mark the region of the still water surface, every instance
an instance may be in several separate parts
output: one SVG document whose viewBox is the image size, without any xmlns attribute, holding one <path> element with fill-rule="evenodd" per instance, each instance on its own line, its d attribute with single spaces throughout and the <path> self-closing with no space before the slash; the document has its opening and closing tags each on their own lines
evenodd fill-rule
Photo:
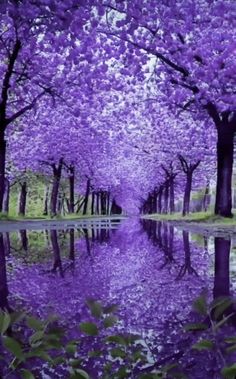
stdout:
<svg viewBox="0 0 236 379">
<path fill-rule="evenodd" d="M 43 318 L 53 312 L 60 316 L 61 322 L 69 329 L 72 336 L 76 326 L 87 316 L 86 299 L 91 298 L 107 303 L 116 303 L 119 307 L 119 330 L 139 334 L 147 342 L 151 352 L 150 364 L 158 361 L 160 365 L 176 361 L 184 367 L 187 378 L 221 378 L 219 372 L 223 364 L 216 355 L 204 352 L 196 354 L 190 347 L 196 337 L 190 333 L 184 333 L 183 328 L 186 323 L 193 320 L 192 301 L 204 292 L 210 301 L 220 296 L 233 295 L 236 281 L 236 259 L 234 242 L 223 238 L 207 238 L 174 228 L 170 225 L 147 220 L 129 219 L 120 222 L 116 220 L 106 222 L 105 226 L 98 222 L 95 227 L 76 227 L 64 230 L 26 230 L 5 232 L 0 235 L 0 306 L 11 309 L 26 309 Z"/>
</svg>

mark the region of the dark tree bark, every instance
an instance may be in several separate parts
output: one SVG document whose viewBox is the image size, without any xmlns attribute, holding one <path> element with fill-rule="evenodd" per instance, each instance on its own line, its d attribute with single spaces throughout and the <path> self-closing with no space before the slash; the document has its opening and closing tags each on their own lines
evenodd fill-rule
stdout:
<svg viewBox="0 0 236 379">
<path fill-rule="evenodd" d="M 105 191 L 101 191 L 101 197 L 100 195 L 101 203 L 101 213 L 102 215 L 106 215 L 106 193 Z"/>
<path fill-rule="evenodd" d="M 122 208 L 116 203 L 115 199 L 113 199 L 111 209 L 111 214 L 122 214 Z"/>
<path fill-rule="evenodd" d="M 184 216 L 188 214 L 189 214 L 190 210 L 190 200 L 191 196 L 192 182 L 192 176 L 193 174 L 191 170 L 186 174 L 186 180 L 184 193 L 183 208 L 182 215 Z"/>
<path fill-rule="evenodd" d="M 69 171 L 69 195 L 69 213 L 74 213 L 74 191 L 75 173 L 74 166 L 70 166 Z"/>
<path fill-rule="evenodd" d="M 19 201 L 19 205 L 18 214 L 24 216 L 25 216 L 26 211 L 26 207 L 27 191 L 27 184 L 28 183 L 24 182 L 20 184 L 21 188 L 20 190 Z"/>
<path fill-rule="evenodd" d="M 175 202 L 174 185 L 174 178 L 172 175 L 169 180 L 169 209 L 171 214 L 175 212 Z"/>
<path fill-rule="evenodd" d="M 216 195 L 215 210 L 215 214 L 226 217 L 232 217 L 232 179 L 233 163 L 233 159 L 234 143 L 233 145 L 234 129 L 230 125 L 226 125 L 225 126 L 223 122 L 217 129 L 218 133 L 217 150 L 217 178 Z"/>
<path fill-rule="evenodd" d="M 230 251 L 231 241 L 220 237 L 215 237 L 215 267 L 214 286 L 213 293 L 214 299 L 223 296 L 229 296 L 230 292 L 230 255 Z"/>
<path fill-rule="evenodd" d="M 4 246 L 5 252 L 5 256 L 8 256 L 9 255 L 11 251 L 10 252 L 11 247 L 10 242 L 10 237 L 8 232 L 7 232 L 3 234 Z"/>
<path fill-rule="evenodd" d="M 199 160 L 194 164 L 190 163 L 189 165 L 185 158 L 181 155 L 178 156 L 178 157 L 180 161 L 182 169 L 186 176 L 186 181 L 184 193 L 183 208 L 182 215 L 185 216 L 190 213 L 190 203 L 192 184 L 192 180 L 194 171 L 196 170 L 199 165 L 201 161 Z"/>
<path fill-rule="evenodd" d="M 169 192 L 169 183 L 167 182 L 164 187 L 164 200 L 163 213 L 166 214 L 168 213 L 168 208 Z"/>
<path fill-rule="evenodd" d="M 110 213 L 110 192 L 108 192 L 107 195 L 107 205 L 106 214 L 109 215 Z"/>
<path fill-rule="evenodd" d="M 100 209 L 99 205 L 100 201 L 100 194 L 98 191 L 96 194 L 96 214 L 99 215 L 100 213 Z"/>
<path fill-rule="evenodd" d="M 90 179 L 87 179 L 86 190 L 85 196 L 85 200 L 83 210 L 83 215 L 86 215 L 87 213 L 88 204 L 90 189 Z"/>
<path fill-rule="evenodd" d="M 164 187 L 160 186 L 158 196 L 158 213 L 160 213 L 161 215 L 162 211 L 162 200 L 163 192 L 163 188 Z"/>
<path fill-rule="evenodd" d="M 61 158 L 57 167 L 54 163 L 52 166 L 53 170 L 53 180 L 51 196 L 50 203 L 50 213 L 51 217 L 52 217 L 56 216 L 57 212 L 57 204 L 59 188 L 62 171 L 63 160 Z"/>
<path fill-rule="evenodd" d="M 6 177 L 4 183 L 5 183 L 4 190 L 3 204 L 3 208 L 2 211 L 7 214 L 9 213 L 9 207 L 10 191 L 10 183 L 8 179 Z"/>
<path fill-rule="evenodd" d="M 94 215 L 95 213 L 95 192 L 92 192 L 91 207 L 91 215 Z"/>
<path fill-rule="evenodd" d="M 76 213 L 79 213 L 83 206 L 85 201 L 85 199 L 80 200 L 78 201 L 78 205 L 77 208 Z"/>
</svg>

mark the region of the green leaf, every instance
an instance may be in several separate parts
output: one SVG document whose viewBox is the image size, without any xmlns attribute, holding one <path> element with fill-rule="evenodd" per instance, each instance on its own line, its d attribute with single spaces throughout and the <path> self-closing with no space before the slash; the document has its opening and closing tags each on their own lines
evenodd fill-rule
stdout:
<svg viewBox="0 0 236 379">
<path fill-rule="evenodd" d="M 114 348 L 112 349 L 111 349 L 110 353 L 113 358 L 125 358 L 126 356 L 126 352 L 123 350 L 119 348 Z"/>
<path fill-rule="evenodd" d="M 195 331 L 199 330 L 200 331 L 208 329 L 208 325 L 207 325 L 203 323 L 189 323 L 184 326 L 184 330 L 189 331 Z"/>
<path fill-rule="evenodd" d="M 216 330 L 218 329 L 226 323 L 227 323 L 230 318 L 235 314 L 233 313 L 229 314 L 229 315 L 225 317 L 216 324 L 214 325 L 214 329 Z"/>
<path fill-rule="evenodd" d="M 234 344 L 226 348 L 227 353 L 228 352 L 232 352 L 236 351 L 236 344 Z"/>
<path fill-rule="evenodd" d="M 197 312 L 202 315 L 207 315 L 207 305 L 205 296 L 201 295 L 203 296 L 198 297 L 193 303 L 193 309 Z"/>
<path fill-rule="evenodd" d="M 218 302 L 214 308 L 214 318 L 217 319 L 224 314 L 224 313 L 233 303 L 232 299 L 228 298 L 223 298 L 219 303 Z"/>
<path fill-rule="evenodd" d="M 17 341 L 13 338 L 6 336 L 4 336 L 3 339 L 3 343 L 6 348 L 17 358 L 22 361 L 23 361 L 25 357 L 24 356 L 24 352 L 23 354 L 22 348 L 18 341 Z"/>
<path fill-rule="evenodd" d="M 97 336 L 99 331 L 98 330 L 97 326 L 96 325 L 96 324 L 89 322 L 83 322 L 85 323 L 81 323 L 80 326 L 81 331 L 90 336 Z"/>
<path fill-rule="evenodd" d="M 76 369 L 75 371 L 74 369 L 70 376 L 70 379 L 90 379 L 89 375 L 83 370 L 81 369 Z"/>
<path fill-rule="evenodd" d="M 6 332 L 10 325 L 11 322 L 11 318 L 9 314 L 10 313 L 4 312 L 0 314 L 0 330 L 2 336 L 5 332 Z"/>
<path fill-rule="evenodd" d="M 115 325 L 117 323 L 118 319 L 116 316 L 111 315 L 107 317 L 106 317 L 103 322 L 104 323 L 104 327 L 107 328 L 111 327 Z"/>
<path fill-rule="evenodd" d="M 65 349 L 68 354 L 74 354 L 77 350 L 77 343 L 75 342 L 70 342 L 66 345 Z"/>
<path fill-rule="evenodd" d="M 221 372 L 224 378 L 227 379 L 235 379 L 236 373 L 236 363 L 232 365 L 227 367 L 224 367 Z"/>
<path fill-rule="evenodd" d="M 100 319 L 103 313 L 103 309 L 101 304 L 100 303 L 93 300 L 87 300 L 86 302 L 89 308 L 92 315 L 98 319 Z"/>
<path fill-rule="evenodd" d="M 139 377 L 139 379 L 156 379 L 165 378 L 162 373 L 157 373 L 151 374 L 153 373 L 146 373 L 148 374 L 144 374 Z"/>
<path fill-rule="evenodd" d="M 125 367 L 121 367 L 117 372 L 117 377 L 120 379 L 122 379 L 130 377 L 130 374 Z"/>
<path fill-rule="evenodd" d="M 82 359 L 78 359 L 80 358 L 76 359 L 71 359 L 69 362 L 71 366 L 71 367 L 75 368 L 79 366 L 81 366 Z"/>
<path fill-rule="evenodd" d="M 24 379 L 35 379 L 35 377 L 32 373 L 32 372 L 26 369 L 21 369 L 21 377 Z"/>
<path fill-rule="evenodd" d="M 51 357 L 43 348 L 43 347 L 40 348 L 36 347 L 36 349 L 32 349 L 26 354 L 26 358 L 28 358 L 37 357 L 42 359 L 47 362 L 52 363 L 53 363 L 53 359 Z"/>
<path fill-rule="evenodd" d="M 92 350 L 94 351 L 90 351 L 88 354 L 88 356 L 92 358 L 93 357 L 101 357 L 99 356 L 103 355 L 103 351 L 99 350 Z"/>
<path fill-rule="evenodd" d="M 76 372 L 77 375 L 81 375 L 79 376 L 78 377 L 78 378 L 85 379 L 89 379 L 89 375 L 83 370 L 81 369 L 77 369 Z"/>
<path fill-rule="evenodd" d="M 42 340 L 44 335 L 44 331 L 38 331 L 36 332 L 32 335 L 29 337 L 29 342 L 31 346 L 36 347 L 34 346 L 39 346 L 42 342 Z"/>
<path fill-rule="evenodd" d="M 223 340 L 227 343 L 236 343 L 236 337 L 227 337 Z"/>
<path fill-rule="evenodd" d="M 105 341 L 107 342 L 111 342 L 116 343 L 122 345 L 126 345 L 126 342 L 124 338 L 122 337 L 124 336 L 117 335 L 114 335 L 106 337 Z"/>
<path fill-rule="evenodd" d="M 213 342 L 209 340 L 204 339 L 202 340 L 197 343 L 193 345 L 192 344 L 192 349 L 201 350 L 208 350 L 213 348 L 214 346 Z"/>
<path fill-rule="evenodd" d="M 116 312 L 118 309 L 118 305 L 114 304 L 112 304 L 103 308 L 103 313 L 106 314 L 110 314 Z"/>
<path fill-rule="evenodd" d="M 36 331 L 40 331 L 44 329 L 45 326 L 44 323 L 37 319 L 32 317 L 28 317 L 27 320 L 27 325 L 32 329 Z"/>
</svg>

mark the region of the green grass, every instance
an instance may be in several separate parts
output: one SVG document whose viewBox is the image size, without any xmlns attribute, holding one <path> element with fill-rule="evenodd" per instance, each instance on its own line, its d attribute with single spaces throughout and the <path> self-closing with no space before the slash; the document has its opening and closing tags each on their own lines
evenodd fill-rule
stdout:
<svg viewBox="0 0 236 379">
<path fill-rule="evenodd" d="M 142 217 L 144 218 L 163 221 L 172 221 L 189 222 L 193 222 L 210 224 L 229 225 L 236 225 L 236 215 L 233 216 L 233 218 L 227 218 L 216 215 L 215 215 L 211 212 L 198 212 L 194 213 L 190 213 L 190 214 L 183 217 L 181 213 L 167 214 L 156 214 L 146 215 Z"/>
</svg>

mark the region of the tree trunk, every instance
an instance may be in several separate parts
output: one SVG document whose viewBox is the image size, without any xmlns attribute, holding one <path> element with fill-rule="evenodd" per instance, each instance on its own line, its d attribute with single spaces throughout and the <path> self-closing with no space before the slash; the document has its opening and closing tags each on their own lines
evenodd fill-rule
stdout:
<svg viewBox="0 0 236 379">
<path fill-rule="evenodd" d="M 7 277 L 6 262 L 5 255 L 4 242 L 2 233 L 0 233 L 0 309 L 7 311 L 9 311 L 11 310 L 9 306 L 8 299 L 8 294 Z"/>
<path fill-rule="evenodd" d="M 202 208 L 206 213 L 209 203 L 209 195 L 210 185 L 208 180 L 205 188 L 205 190 L 202 204 Z"/>
<path fill-rule="evenodd" d="M 100 213 L 100 209 L 99 205 L 100 201 L 100 194 L 98 191 L 96 194 L 96 214 L 99 215 Z"/>
<path fill-rule="evenodd" d="M 172 178 L 170 178 L 169 185 L 169 209 L 171 214 L 175 212 L 175 203 L 174 186 L 174 179 Z"/>
<path fill-rule="evenodd" d="M 90 190 L 90 179 L 87 179 L 86 189 L 85 198 L 84 206 L 83 211 L 83 215 L 86 215 L 87 214 L 88 202 Z"/>
<path fill-rule="evenodd" d="M 95 211 L 94 213 L 95 198 L 95 194 L 93 191 L 92 193 L 91 208 L 91 215 L 94 215 Z"/>
<path fill-rule="evenodd" d="M 169 188 L 168 184 L 166 184 L 164 190 L 164 202 L 163 213 L 166 214 L 168 213 L 168 206 L 169 192 Z"/>
<path fill-rule="evenodd" d="M 69 186 L 70 191 L 69 204 L 69 213 L 74 213 L 74 183 L 75 179 L 74 172 L 74 167 L 72 166 L 70 166 Z"/>
<path fill-rule="evenodd" d="M 182 215 L 184 216 L 188 214 L 189 214 L 190 208 L 190 200 L 192 185 L 192 178 L 193 172 L 190 168 L 186 174 L 186 182 L 184 194 L 183 209 Z"/>
<path fill-rule="evenodd" d="M 26 206 L 27 190 L 27 184 L 28 183 L 24 182 L 21 184 L 21 188 L 19 198 L 19 206 L 18 215 L 25 216 L 26 210 Z"/>
<path fill-rule="evenodd" d="M 2 212 L 3 208 L 4 189 L 5 185 L 5 171 L 6 153 L 6 142 L 4 138 L 4 132 L 1 131 L 0 136 L 0 213 Z"/>
<path fill-rule="evenodd" d="M 110 213 L 110 192 L 108 192 L 107 195 L 107 209 L 106 214 L 109 215 Z"/>
<path fill-rule="evenodd" d="M 53 180 L 51 196 L 50 203 L 50 216 L 52 217 L 56 216 L 57 212 L 57 204 L 59 188 L 62 170 L 62 160 L 60 160 L 60 161 L 57 168 L 55 164 L 53 166 Z"/>
<path fill-rule="evenodd" d="M 44 206 L 43 215 L 48 215 L 48 209 L 49 193 L 49 185 L 45 185 L 44 203 Z"/>
<path fill-rule="evenodd" d="M 160 213 L 161 215 L 162 211 L 162 201 L 163 189 L 162 186 L 159 190 L 158 199 L 158 213 Z"/>
<path fill-rule="evenodd" d="M 102 191 L 101 192 L 101 214 L 104 215 L 106 214 L 106 192 Z"/>
<path fill-rule="evenodd" d="M 228 125 L 222 125 L 217 128 L 218 133 L 217 150 L 217 180 L 216 193 L 215 214 L 225 217 L 232 217 L 232 181 L 233 159 L 233 152 L 234 148 L 233 141 L 234 133 L 232 128 Z"/>
<path fill-rule="evenodd" d="M 6 177 L 5 179 L 4 195 L 3 200 L 3 206 L 2 211 L 7 214 L 9 213 L 9 206 L 10 190 L 10 184 L 8 179 Z"/>
</svg>

